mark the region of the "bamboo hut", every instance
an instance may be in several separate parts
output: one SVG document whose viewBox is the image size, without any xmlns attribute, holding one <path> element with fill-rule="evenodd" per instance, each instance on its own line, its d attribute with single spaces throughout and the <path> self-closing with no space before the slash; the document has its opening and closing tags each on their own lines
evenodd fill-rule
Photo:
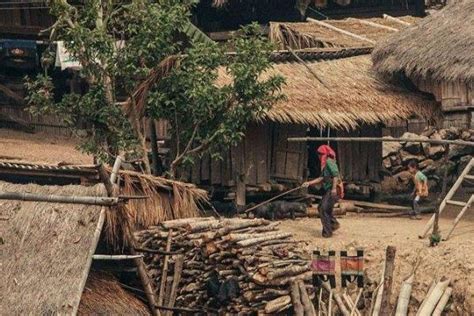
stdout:
<svg viewBox="0 0 474 316">
<path fill-rule="evenodd" d="M 456 126 L 461 127 L 474 127 L 474 121 L 473 111 L 474 105 L 474 1 L 470 0 L 454 1 L 443 9 L 424 19 L 415 26 L 394 35 L 379 43 L 372 54 L 372 58 L 375 70 L 384 76 L 391 77 L 403 76 L 408 78 L 421 90 L 433 94 L 437 101 L 441 103 L 441 108 L 444 113 L 444 127 Z"/>
<path fill-rule="evenodd" d="M 312 52 L 306 52 L 304 63 L 280 60 L 267 75 L 278 74 L 287 78 L 283 89 L 286 99 L 278 102 L 264 116 L 248 128 L 244 140 L 236 147 L 223 154 L 223 161 L 214 161 L 206 156 L 185 175 L 184 179 L 200 185 L 209 185 L 229 188 L 233 192 L 246 188 L 247 193 L 282 190 L 289 185 L 294 185 L 302 182 L 309 176 L 317 176 L 319 172 L 318 162 L 313 148 L 318 144 L 291 143 L 287 141 L 287 137 L 303 137 L 309 135 L 381 136 L 382 123 L 400 119 L 406 119 L 415 114 L 430 118 L 434 113 L 434 105 L 431 99 L 417 93 L 381 81 L 372 73 L 370 55 L 365 55 L 329 60 L 315 60 L 308 57 Z M 350 182 L 366 183 L 379 181 L 379 171 L 381 167 L 381 145 L 375 145 L 342 143 L 336 145 L 344 179 Z M 231 79 L 221 70 L 219 82 L 226 83 Z M 319 76 L 322 83 L 315 78 L 313 72 Z"/>
</svg>

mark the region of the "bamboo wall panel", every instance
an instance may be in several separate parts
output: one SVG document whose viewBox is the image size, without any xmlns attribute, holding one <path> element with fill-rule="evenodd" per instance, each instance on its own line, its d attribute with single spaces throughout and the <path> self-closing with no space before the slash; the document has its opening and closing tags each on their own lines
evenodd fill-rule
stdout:
<svg viewBox="0 0 474 316">
<path fill-rule="evenodd" d="M 291 124 L 273 124 L 273 131 L 274 135 L 273 140 L 273 149 L 272 174 L 271 176 L 276 178 L 302 181 L 304 177 L 304 171 L 307 165 L 307 149 L 305 143 L 287 142 L 288 137 L 306 136 L 306 127 L 301 125 Z"/>
</svg>

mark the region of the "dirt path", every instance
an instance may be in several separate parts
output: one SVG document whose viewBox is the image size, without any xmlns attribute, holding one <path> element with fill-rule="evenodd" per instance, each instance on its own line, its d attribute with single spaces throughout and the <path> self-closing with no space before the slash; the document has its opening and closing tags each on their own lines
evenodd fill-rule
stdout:
<svg viewBox="0 0 474 316">
<path fill-rule="evenodd" d="M 318 218 L 304 218 L 293 221 L 287 220 L 282 222 L 280 229 L 293 233 L 296 239 L 309 240 L 308 251 L 318 248 L 338 250 L 361 247 L 365 248 L 365 265 L 369 277 L 374 280 L 379 280 L 386 246 L 393 245 L 397 248 L 395 279 L 395 293 L 398 293 L 401 282 L 410 272 L 418 257 L 422 260 L 415 279 L 413 296 L 418 300 L 422 300 L 432 280 L 436 277 L 450 277 L 454 286 L 456 302 L 464 305 L 464 311 L 457 313 L 465 316 L 467 311 L 474 311 L 474 222 L 469 220 L 461 221 L 449 241 L 443 242 L 437 247 L 429 247 L 426 239 L 420 240 L 417 236 L 428 220 L 428 215 L 420 221 L 413 221 L 406 218 L 381 218 L 352 214 L 340 219 L 341 227 L 330 240 L 321 237 L 321 224 Z M 453 219 L 443 218 L 440 222 L 441 229 L 446 231 Z"/>
<path fill-rule="evenodd" d="M 73 138 L 62 136 L 57 136 L 40 132 L 31 134 L 8 129 L 0 129 L 0 160 L 6 160 L 43 163 L 56 164 L 60 162 L 65 162 L 75 164 L 88 164 L 92 163 L 92 157 L 81 153 L 76 148 L 78 141 Z"/>
</svg>

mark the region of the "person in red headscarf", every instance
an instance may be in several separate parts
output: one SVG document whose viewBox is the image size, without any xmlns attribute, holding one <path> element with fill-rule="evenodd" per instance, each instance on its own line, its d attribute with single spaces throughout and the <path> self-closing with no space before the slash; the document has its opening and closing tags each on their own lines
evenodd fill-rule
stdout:
<svg viewBox="0 0 474 316">
<path fill-rule="evenodd" d="M 322 235 L 323 237 L 328 238 L 332 236 L 333 231 L 337 230 L 340 226 L 339 222 L 336 219 L 333 214 L 334 205 L 343 196 L 342 182 L 340 178 L 340 175 L 336 160 L 336 155 L 333 149 L 327 145 L 321 145 L 317 150 L 321 164 L 321 177 L 304 183 L 303 186 L 306 187 L 322 183 L 322 188 L 324 192 L 322 200 L 319 206 L 319 213 L 323 228 Z"/>
</svg>

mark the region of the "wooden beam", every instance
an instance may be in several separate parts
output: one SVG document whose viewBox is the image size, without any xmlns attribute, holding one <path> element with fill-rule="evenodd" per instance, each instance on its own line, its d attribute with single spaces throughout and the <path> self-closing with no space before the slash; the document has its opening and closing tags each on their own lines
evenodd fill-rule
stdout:
<svg viewBox="0 0 474 316">
<path fill-rule="evenodd" d="M 351 37 L 359 40 L 367 42 L 373 44 L 377 43 L 376 42 L 368 38 L 350 32 L 339 28 L 325 22 L 310 18 L 306 18 L 308 22 L 314 23 L 332 30 Z"/>
<path fill-rule="evenodd" d="M 28 193 L 16 192 L 0 192 L 0 200 L 18 200 L 22 201 L 43 202 L 57 203 L 74 204 L 94 205 L 105 206 L 111 206 L 119 204 L 120 200 L 118 197 L 112 198 L 114 197 L 87 196 L 73 196 L 51 195 L 45 195 Z"/>
<path fill-rule="evenodd" d="M 353 21 L 356 22 L 370 26 L 378 28 L 383 29 L 394 32 L 398 32 L 399 30 L 399 29 L 391 27 L 377 23 L 362 19 L 350 18 L 348 18 L 349 21 Z"/>
<path fill-rule="evenodd" d="M 412 142 L 427 143 L 443 145 L 456 145 L 463 146 L 474 147 L 474 142 L 458 140 L 441 140 L 429 139 L 415 138 L 411 139 L 403 138 L 390 138 L 368 137 L 290 137 L 287 141 L 294 142 L 321 141 L 328 141 L 351 142 Z"/>
<path fill-rule="evenodd" d="M 391 16 L 386 14 L 383 14 L 383 18 L 388 20 L 405 26 L 409 26 L 413 24 L 406 22 L 402 20 Z"/>
<path fill-rule="evenodd" d="M 95 254 L 91 257 L 95 260 L 113 260 L 111 261 L 120 260 L 129 260 L 134 259 L 141 258 L 144 256 L 142 255 L 109 255 L 99 254 Z"/>
</svg>

